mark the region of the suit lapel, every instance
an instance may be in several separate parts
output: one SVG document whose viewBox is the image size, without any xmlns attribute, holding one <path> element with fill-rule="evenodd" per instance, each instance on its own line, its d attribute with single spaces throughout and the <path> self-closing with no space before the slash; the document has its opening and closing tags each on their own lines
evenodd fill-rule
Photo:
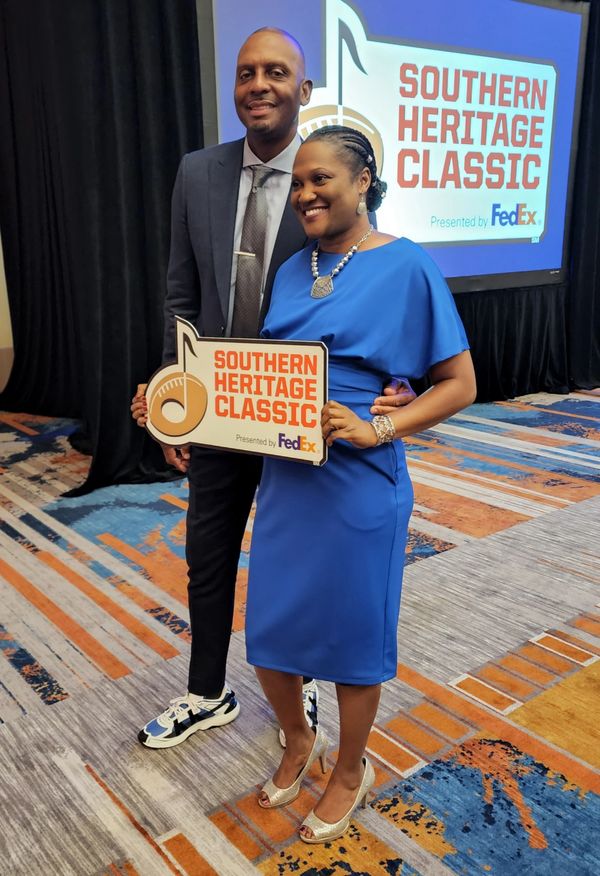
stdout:
<svg viewBox="0 0 600 876">
<path fill-rule="evenodd" d="M 216 285 L 222 311 L 225 321 L 228 315 L 236 213 L 243 153 L 243 139 L 230 144 L 231 148 L 209 167 L 208 194 L 210 210 L 210 230 Z"/>
</svg>

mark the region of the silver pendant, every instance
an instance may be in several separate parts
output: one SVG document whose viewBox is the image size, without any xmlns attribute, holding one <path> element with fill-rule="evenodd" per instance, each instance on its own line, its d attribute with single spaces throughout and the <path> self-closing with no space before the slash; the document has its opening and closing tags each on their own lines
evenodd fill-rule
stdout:
<svg viewBox="0 0 600 876">
<path fill-rule="evenodd" d="M 313 283 L 311 290 L 311 297 L 318 299 L 326 297 L 332 293 L 333 289 L 333 281 L 331 275 L 324 275 L 316 278 Z"/>
</svg>

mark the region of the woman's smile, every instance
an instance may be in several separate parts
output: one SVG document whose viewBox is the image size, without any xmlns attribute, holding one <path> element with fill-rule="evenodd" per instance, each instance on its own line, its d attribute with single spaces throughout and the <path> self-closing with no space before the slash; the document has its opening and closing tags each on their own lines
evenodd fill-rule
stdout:
<svg viewBox="0 0 600 876">
<path fill-rule="evenodd" d="M 303 216 L 308 219 L 313 218 L 319 215 L 328 210 L 328 207 L 324 206 L 313 207 L 302 209 Z"/>
<path fill-rule="evenodd" d="M 370 174 L 353 174 L 348 166 L 341 161 L 337 150 L 328 143 L 309 140 L 300 147 L 294 165 L 291 190 L 291 202 L 309 238 L 317 238 L 327 247 L 333 244 L 335 252 L 339 248 L 344 251 L 364 234 L 368 227 L 367 217 L 356 212 L 361 195 L 368 188 Z"/>
</svg>

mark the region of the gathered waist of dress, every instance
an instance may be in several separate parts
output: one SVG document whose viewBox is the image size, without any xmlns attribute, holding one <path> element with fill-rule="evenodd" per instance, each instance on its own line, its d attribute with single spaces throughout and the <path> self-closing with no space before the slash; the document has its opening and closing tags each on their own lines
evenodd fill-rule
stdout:
<svg viewBox="0 0 600 876">
<path fill-rule="evenodd" d="M 377 396 L 381 394 L 385 383 L 389 378 L 380 373 L 359 366 L 343 365 L 330 360 L 328 374 L 329 398 L 334 397 L 335 392 L 343 392 L 364 393 Z"/>
</svg>

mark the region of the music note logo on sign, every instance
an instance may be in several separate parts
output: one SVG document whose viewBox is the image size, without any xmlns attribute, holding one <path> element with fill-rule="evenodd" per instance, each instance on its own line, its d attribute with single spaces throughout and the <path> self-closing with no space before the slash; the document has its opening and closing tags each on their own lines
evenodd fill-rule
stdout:
<svg viewBox="0 0 600 876">
<path fill-rule="evenodd" d="M 177 325 L 177 341 L 178 361 L 173 365 L 162 368 L 154 375 L 146 390 L 149 415 L 148 423 L 151 434 L 165 443 L 172 443 L 169 439 L 186 437 L 201 423 L 206 412 L 208 400 L 208 394 L 205 386 L 198 376 L 191 373 L 188 367 L 188 356 L 197 356 L 194 347 L 195 338 L 190 325 L 178 320 Z"/>
</svg>

